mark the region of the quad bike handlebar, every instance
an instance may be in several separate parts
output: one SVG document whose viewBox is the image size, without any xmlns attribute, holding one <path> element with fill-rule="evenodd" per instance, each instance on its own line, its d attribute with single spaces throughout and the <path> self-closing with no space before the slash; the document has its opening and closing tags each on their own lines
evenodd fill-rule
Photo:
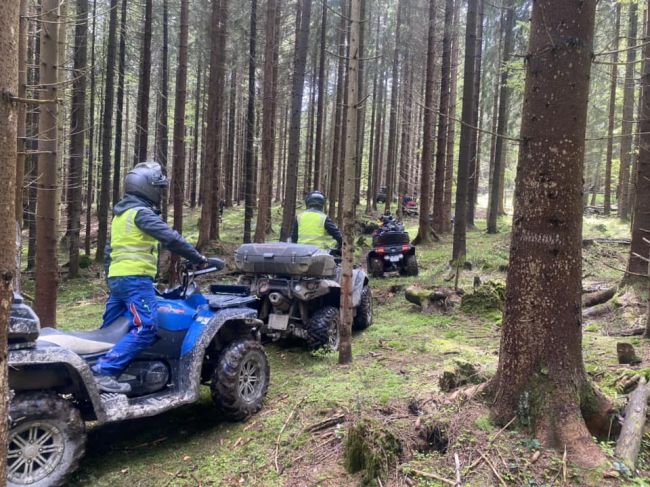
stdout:
<svg viewBox="0 0 650 487">
<path fill-rule="evenodd" d="M 197 277 L 217 272 L 225 268 L 225 263 L 222 259 L 216 258 L 207 258 L 203 264 L 195 265 L 188 261 L 183 262 L 181 269 L 181 283 L 174 287 L 158 293 L 161 296 L 168 299 L 183 299 L 187 297 L 189 291 L 190 295 L 198 287 L 193 280 Z"/>
</svg>

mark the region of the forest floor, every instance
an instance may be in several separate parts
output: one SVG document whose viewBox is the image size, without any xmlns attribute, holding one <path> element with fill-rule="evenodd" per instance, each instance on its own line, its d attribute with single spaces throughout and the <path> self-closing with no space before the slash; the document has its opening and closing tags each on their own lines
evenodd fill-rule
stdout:
<svg viewBox="0 0 650 487">
<path fill-rule="evenodd" d="M 336 354 L 309 353 L 298 345 L 269 344 L 272 380 L 263 411 L 242 423 L 225 423 L 214 413 L 206 387 L 201 402 L 157 417 L 90 428 L 86 454 L 71 485 L 116 486 L 185 486 L 196 485 L 293 486 L 415 485 L 430 486 L 444 485 L 456 477 L 454 458 L 457 454 L 464 486 L 508 485 L 531 486 L 572 485 L 650 485 L 639 477 L 627 480 L 604 478 L 604 471 L 588 472 L 572 467 L 559 452 L 545 449 L 523 429 L 501 429 L 491 423 L 486 405 L 474 399 L 460 403 L 439 389 L 439 380 L 444 371 L 464 362 L 476 366 L 480 377 L 490 377 L 496 369 L 501 317 L 500 310 L 453 310 L 445 314 L 428 314 L 403 299 L 405 286 L 454 285 L 444 280 L 450 273 L 451 237 L 446 237 L 439 243 L 417 249 L 421 272 L 417 278 L 395 277 L 371 281 L 375 307 L 375 324 L 353 338 L 354 363 L 338 367 Z M 616 343 L 622 340 L 632 343 L 643 360 L 641 367 L 650 367 L 650 343 L 636 337 L 621 339 L 616 332 L 640 325 L 647 306 L 647 291 L 626 288 L 615 298 L 616 310 L 602 318 L 584 321 L 584 357 L 590 377 L 611 397 L 616 397 L 615 380 L 626 370 L 617 364 Z M 107 289 L 92 265 L 80 279 L 62 281 L 59 297 L 59 326 L 64 329 L 91 329 L 99 326 Z M 499 235 L 485 235 L 483 220 L 468 236 L 468 260 L 473 267 L 460 275 L 460 287 L 471 293 L 475 275 L 483 281 L 504 282 L 509 250 L 508 222 L 504 221 Z M 585 286 L 599 288 L 614 286 L 621 279 L 629 246 L 596 244 L 584 249 Z M 344 445 L 350 427 L 361 423 L 376 433 L 375 457 L 389 468 L 381 474 L 348 473 L 344 465 Z M 242 232 L 243 208 L 227 209 L 222 226 L 222 242 L 213 250 L 218 256 L 231 257 Z M 629 237 L 628 227 L 614 219 L 590 217 L 585 218 L 585 237 Z M 640 466 L 642 477 L 650 476 L 650 432 L 645 437 Z M 187 238 L 196 241 L 196 214 L 188 214 Z M 332 417 L 340 424 L 311 433 L 310 427 Z M 613 442 L 601 441 L 602 448 L 611 455 Z M 406 222 L 414 236 L 416 220 Z M 277 222 L 281 210 L 277 206 L 272 212 Z"/>
</svg>

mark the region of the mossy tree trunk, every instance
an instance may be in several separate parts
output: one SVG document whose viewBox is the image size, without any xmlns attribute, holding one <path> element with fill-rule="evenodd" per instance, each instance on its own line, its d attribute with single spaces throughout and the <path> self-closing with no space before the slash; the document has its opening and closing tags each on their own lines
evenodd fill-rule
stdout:
<svg viewBox="0 0 650 487">
<path fill-rule="evenodd" d="M 581 287 L 582 185 L 586 121 L 596 1 L 539 0 L 533 4 L 532 19 L 521 130 L 521 146 L 517 173 L 510 261 L 507 281 L 506 304 L 498 370 L 491 387 L 496 398 L 492 411 L 500 422 L 506 422 L 516 415 L 522 420 L 528 420 L 536 436 L 548 445 L 566 449 L 572 461 L 584 466 L 597 466 L 604 460 L 604 455 L 594 442 L 587 424 L 593 427 L 607 414 L 609 405 L 592 386 L 586 375 L 582 354 Z"/>
</svg>

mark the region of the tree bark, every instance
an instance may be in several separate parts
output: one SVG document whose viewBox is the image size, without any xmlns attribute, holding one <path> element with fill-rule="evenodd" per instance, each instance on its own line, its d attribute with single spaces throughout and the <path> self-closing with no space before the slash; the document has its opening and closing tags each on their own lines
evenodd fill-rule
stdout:
<svg viewBox="0 0 650 487">
<path fill-rule="evenodd" d="M 644 46 L 644 61 L 641 82 L 640 113 L 638 128 L 639 136 L 639 154 L 636 166 L 636 173 L 635 182 L 631 246 L 627 269 L 631 273 L 643 275 L 648 275 L 649 267 L 647 261 L 641 257 L 650 258 L 650 58 L 650 47 Z M 650 36 L 650 20 L 646 20 L 647 24 L 644 39 L 644 44 L 648 43 Z M 628 274 L 627 280 L 637 280 L 635 276 Z M 648 336 L 650 338 L 650 319 L 649 317 Z"/>
<path fill-rule="evenodd" d="M 314 162 L 314 188 L 320 188 L 322 184 L 323 148 L 324 119 L 325 101 L 326 96 L 325 87 L 325 76 L 327 37 L 327 17 L 328 7 L 327 0 L 322 0 L 321 28 L 320 33 L 319 61 L 318 74 L 318 83 L 317 90 L 318 96 L 316 122 L 315 147 Z"/>
<path fill-rule="evenodd" d="M 445 234 L 451 231 L 452 190 L 454 177 L 455 140 L 456 126 L 455 122 L 448 123 L 448 132 L 446 142 L 447 146 L 446 151 L 445 182 L 443 206 L 444 224 L 443 230 Z M 458 68 L 459 46 L 460 42 L 458 30 L 460 10 L 459 5 L 460 0 L 456 0 L 455 4 L 453 24 L 454 26 L 452 30 L 454 32 L 451 57 L 451 82 L 450 91 L 449 120 L 454 120 L 456 116 L 457 104 Z"/>
<path fill-rule="evenodd" d="M 102 118 L 102 150 L 101 183 L 98 213 L 98 229 L 96 259 L 99 263 L 104 261 L 104 252 L 107 241 L 108 229 L 108 217 L 110 202 L 110 183 L 112 128 L 114 89 L 114 68 L 116 52 L 117 6 L 117 0 L 111 0 L 109 27 L 106 55 L 106 64 L 104 106 Z"/>
<path fill-rule="evenodd" d="M 124 103 L 125 77 L 126 39 L 126 28 L 127 6 L 126 0 L 122 0 L 119 42 L 118 69 L 118 78 L 116 112 L 115 135 L 113 173 L 113 187 L 112 200 L 114 204 L 118 202 L 120 198 L 122 156 L 122 130 Z"/>
<path fill-rule="evenodd" d="M 23 220 L 23 184 L 25 173 L 26 157 L 25 153 L 26 149 L 26 139 L 27 133 L 26 128 L 26 106 L 23 102 L 17 105 L 17 148 L 15 194 L 15 218 L 20 228 L 22 228 Z M 18 85 L 17 94 L 19 98 L 26 98 L 27 73 L 28 69 L 28 21 L 27 17 L 28 11 L 28 0 L 20 0 L 19 12 L 20 12 L 19 22 L 18 45 Z"/>
<path fill-rule="evenodd" d="M 509 120 L 509 109 L 511 90 L 508 84 L 509 77 L 508 66 L 512 53 L 513 45 L 513 32 L 515 21 L 515 4 L 510 0 L 507 4 L 507 10 L 504 31 L 504 42 L 500 82 L 498 123 L 496 130 L 497 134 L 495 144 L 493 171 L 489 197 L 487 233 L 494 234 L 498 232 L 497 225 L 501 195 L 503 191 L 501 175 L 506 161 L 506 149 L 504 137 L 507 131 Z"/>
<path fill-rule="evenodd" d="M 80 233 L 81 215 L 83 162 L 85 145 L 86 119 L 86 79 L 87 57 L 88 19 L 88 0 L 76 0 L 74 62 L 71 113 L 68 184 L 68 223 L 67 232 L 68 236 L 69 256 L 68 272 L 70 277 L 77 277 L 79 270 Z"/>
<path fill-rule="evenodd" d="M 397 125 L 398 111 L 397 109 L 399 81 L 399 57 L 401 46 L 400 42 L 401 26 L 401 21 L 404 5 L 407 0 L 398 1 L 395 37 L 395 44 L 393 54 L 391 81 L 390 113 L 386 169 L 386 185 L 387 189 L 386 196 L 385 211 L 390 211 L 392 203 L 394 190 L 394 183 L 393 176 L 396 164 Z"/>
<path fill-rule="evenodd" d="M 257 0 L 251 0 L 251 17 L 249 38 L 248 91 L 248 99 L 246 121 L 245 152 L 244 170 L 245 184 L 245 209 L 243 243 L 247 243 L 251 242 L 251 225 L 253 214 L 253 210 L 255 202 L 253 197 L 255 182 L 254 144 L 255 124 L 255 79 L 256 57 L 256 32 L 257 28 L 256 24 Z"/>
<path fill-rule="evenodd" d="M 13 291 L 12 282 L 16 273 L 16 228 L 15 211 L 16 199 L 15 188 L 16 180 L 17 132 L 16 128 L 17 105 L 10 97 L 18 94 L 19 86 L 19 28 L 21 5 L 17 2 L 5 2 L 0 12 L 0 50 L 3 54 L 0 58 L 0 92 L 10 96 L 0 96 L 0 178 L 3 182 L 3 189 L 0 193 L 0 244 L 3 250 L 0 254 L 0 393 L 2 397 L 0 404 L 0 456 L 3 460 L 0 469 L 0 479 L 6 479 L 6 468 L 8 416 L 9 399 L 11 394 L 9 386 L 7 368 L 7 331 L 9 327 L 11 307 L 13 300 Z M 56 13 L 48 14 L 47 19 L 56 18 Z"/>
<path fill-rule="evenodd" d="M 630 469 L 634 472 L 636 465 L 638 456 L 640 451 L 646 420 L 646 414 L 648 407 L 648 399 L 650 396 L 650 386 L 647 382 L 646 378 L 642 377 L 639 381 L 638 385 L 634 391 L 630 396 L 625 412 L 625 417 L 620 435 L 616 443 L 615 456 L 621 460 Z"/>
<path fill-rule="evenodd" d="M 612 162 L 614 138 L 613 136 L 614 132 L 616 108 L 617 74 L 618 76 L 618 57 L 620 34 L 621 4 L 617 2 L 615 16 L 614 39 L 610 61 L 612 63 L 610 79 L 610 91 L 607 146 L 604 188 L 604 211 L 605 215 L 609 215 L 611 211 L 611 190 Z"/>
<path fill-rule="evenodd" d="M 90 99 L 88 129 L 88 149 L 87 153 L 88 163 L 86 185 L 86 212 L 84 248 L 85 255 L 89 257 L 91 253 L 91 236 L 92 216 L 93 194 L 93 175 L 95 168 L 95 146 L 94 142 L 95 138 L 95 100 L 96 78 L 95 56 L 96 28 L 96 0 L 93 0 L 92 23 L 92 30 L 90 56 Z"/>
<path fill-rule="evenodd" d="M 622 123 L 622 134 L 620 148 L 620 157 L 618 203 L 618 217 L 626 222 L 630 216 L 629 205 L 630 165 L 633 138 L 632 133 L 634 122 L 635 70 L 636 56 L 636 49 L 627 49 L 623 102 Z M 629 11 L 627 41 L 628 46 L 636 44 L 637 35 L 637 12 L 638 8 L 636 3 L 629 3 Z"/>
<path fill-rule="evenodd" d="M 348 104 L 347 115 L 345 177 L 343 207 L 343 236 L 341 282 L 341 320 L 339 354 L 339 364 L 351 364 L 352 356 L 351 335 L 353 316 L 353 282 L 352 278 L 353 270 L 354 248 L 355 204 L 355 192 L 356 162 L 358 142 L 357 137 L 359 106 L 358 77 L 359 71 L 360 36 L 360 0 L 350 0 L 350 44 L 348 66 Z"/>
<path fill-rule="evenodd" d="M 190 209 L 196 208 L 197 198 L 198 159 L 200 137 L 202 130 L 203 120 L 200 115 L 202 110 L 202 97 L 201 95 L 203 67 L 201 58 L 199 58 L 197 65 L 195 93 L 194 123 L 193 142 L 192 154 L 189 179 L 189 189 Z M 234 112 L 232 115 L 234 125 Z M 232 190 L 230 196 L 232 199 Z"/>
<path fill-rule="evenodd" d="M 532 19 L 522 118 L 521 143 L 515 193 L 514 221 L 507 280 L 506 301 L 498 368 L 492 386 L 495 397 L 493 412 L 501 424 L 516 416 L 521 418 L 522 407 L 536 436 L 547 445 L 566 449 L 570 460 L 584 467 L 595 467 L 605 460 L 604 454 L 593 441 L 585 420 L 594 428 L 609 413 L 610 405 L 592 386 L 585 371 L 582 354 L 581 299 L 582 277 L 582 200 L 585 135 L 593 41 L 596 1 L 568 2 L 561 0 L 540 0 L 533 4 Z"/>
<path fill-rule="evenodd" d="M 441 82 L 437 139 L 432 221 L 434 231 L 441 232 L 446 228 L 446 222 L 449 218 L 449 214 L 445 215 L 444 210 L 445 166 L 446 165 L 448 128 L 450 123 L 448 118 L 450 105 L 451 69 L 451 52 L 453 33 L 454 0 L 446 0 L 442 49 Z M 425 180 L 431 173 L 425 174 L 423 163 L 421 174 L 420 235 L 425 225 L 429 225 L 428 219 L 430 183 L 424 188 Z M 432 100 L 430 101 L 431 105 L 427 105 L 425 97 L 425 106 L 430 107 L 424 114 L 423 162 L 424 160 L 424 149 L 428 137 L 433 137 L 432 128 L 427 129 L 427 125 L 434 123 L 429 112 L 433 109 Z M 433 85 L 434 81 L 434 68 L 431 68 L 431 74 L 427 63 L 427 92 L 434 89 Z M 431 38 L 432 34 L 430 25 L 429 40 L 429 48 L 432 52 L 436 48 L 430 44 L 436 40 Z M 435 63 L 434 52 L 430 62 Z M 430 119 L 426 120 L 429 113 Z M 425 204 L 425 193 L 427 199 Z M 434 21 L 430 19 L 430 24 Z"/>
<path fill-rule="evenodd" d="M 163 0 L 163 17 L 162 21 L 163 35 L 162 43 L 159 92 L 155 139 L 156 143 L 155 157 L 167 173 L 168 171 L 168 151 L 169 139 L 168 120 L 169 70 L 168 65 L 169 53 L 169 36 L 168 31 L 169 27 L 168 4 L 168 0 Z M 161 216 L 166 222 L 168 211 L 168 198 L 167 191 L 163 189 L 163 194 L 161 200 Z"/>
<path fill-rule="evenodd" d="M 274 96 L 274 57 L 275 45 L 278 40 L 275 21 L 277 4 L 275 0 L 267 0 L 266 19 L 266 31 L 263 90 L 262 127 L 262 172 L 266 177 L 260 179 L 259 202 L 256 227 L 254 241 L 260 243 L 265 241 L 267 233 L 270 228 L 270 211 L 272 195 L 272 178 L 274 167 L 276 99 Z"/>
<path fill-rule="evenodd" d="M 347 28 L 345 20 L 344 7 L 342 8 L 341 19 L 339 24 L 337 40 L 338 49 L 337 85 L 336 92 L 335 107 L 331 124 L 332 124 L 333 144 L 331 156 L 331 162 L 329 174 L 329 194 L 328 217 L 335 218 L 337 204 L 339 200 L 339 190 L 342 168 L 342 161 L 340 157 L 342 140 L 340 136 L 342 129 L 341 127 L 344 122 L 343 117 L 343 99 L 345 68 L 345 41 Z M 342 2 L 343 6 L 347 3 L 346 2 Z"/>
<path fill-rule="evenodd" d="M 291 112 L 289 136 L 289 143 L 286 176 L 285 203 L 284 207 L 280 240 L 284 241 L 289 237 L 295 216 L 296 210 L 298 163 L 300 156 L 300 132 L 305 71 L 309 37 L 312 0 L 301 0 L 300 26 L 297 30 L 294 57 L 291 103 Z"/>
<path fill-rule="evenodd" d="M 134 152 L 134 165 L 147 160 L 148 144 L 148 133 L 151 63 L 152 18 L 152 8 L 153 0 L 145 0 L 144 17 L 144 30 L 142 46 L 139 64 L 140 68 L 139 74 L 138 97 L 136 117 Z"/>
<path fill-rule="evenodd" d="M 235 158 L 236 124 L 237 104 L 237 74 L 234 68 L 231 73 L 230 91 L 229 98 L 228 123 L 228 137 L 226 153 L 225 182 L 225 187 L 224 202 L 226 207 L 231 207 L 233 199 L 233 181 Z"/>
<path fill-rule="evenodd" d="M 431 206 L 431 178 L 433 158 L 433 126 L 435 118 L 433 102 L 435 87 L 435 34 L 436 0 L 429 0 L 428 34 L 425 90 L 423 135 L 420 184 L 420 204 L 419 227 L 415 242 L 422 244 L 430 243 L 432 234 L 429 210 Z M 446 127 L 446 119 L 442 121 L 446 108 L 442 108 L 444 103 L 448 104 L 448 92 L 445 98 L 445 92 L 449 86 L 445 81 L 445 66 L 449 69 L 449 44 L 451 32 L 448 20 L 452 14 L 453 0 L 446 0 L 445 31 L 443 41 L 443 73 L 441 90 L 440 125 Z M 438 141 L 438 155 L 440 151 L 440 147 L 444 145 L 444 137 L 447 131 L 443 128 L 439 128 Z M 436 166 L 436 185 L 438 184 L 440 165 Z M 440 162 L 440 155 L 437 160 Z M 444 178 L 444 171 L 441 176 Z"/>
<path fill-rule="evenodd" d="M 460 261 L 464 259 L 466 252 L 466 237 L 467 213 L 472 151 L 472 140 L 476 134 L 473 125 L 474 100 L 477 95 L 474 91 L 474 78 L 476 74 L 476 41 L 477 9 L 477 0 L 468 0 L 467 20 L 465 42 L 465 53 L 463 99 L 461 134 L 459 150 L 457 188 L 456 186 L 456 200 L 454 226 L 453 251 L 452 257 L 453 261 Z"/>
<path fill-rule="evenodd" d="M 58 105 L 55 101 L 58 97 L 58 74 L 57 57 L 59 29 L 59 0 L 44 0 L 42 4 L 41 47 L 40 69 L 41 99 L 50 101 L 40 105 L 37 184 L 36 243 L 36 265 L 35 310 L 44 326 L 56 326 L 56 314 L 57 288 L 59 280 L 57 250 L 57 215 L 58 211 L 57 184 L 58 175 L 57 168 L 57 127 Z M 12 231 L 16 226 L 12 223 Z M 15 239 L 12 244 L 15 248 Z"/>
</svg>

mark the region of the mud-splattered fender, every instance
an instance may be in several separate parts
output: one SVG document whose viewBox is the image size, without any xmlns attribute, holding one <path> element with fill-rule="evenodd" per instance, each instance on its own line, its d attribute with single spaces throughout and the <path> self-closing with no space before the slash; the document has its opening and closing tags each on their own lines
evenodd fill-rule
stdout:
<svg viewBox="0 0 650 487">
<path fill-rule="evenodd" d="M 363 288 L 367 285 L 369 281 L 367 276 L 364 271 L 356 268 L 353 272 L 353 307 L 359 306 L 361 299 L 361 295 Z"/>
<path fill-rule="evenodd" d="M 77 374 L 76 380 L 81 388 L 83 387 L 87 396 L 91 402 L 98 422 L 101 423 L 105 422 L 107 418 L 92 372 L 87 362 L 75 353 L 67 349 L 56 346 L 39 346 L 28 349 L 14 350 L 9 353 L 8 361 L 9 373 L 11 373 L 12 368 L 27 368 L 34 365 L 60 365 L 64 366 L 69 370 L 71 374 Z"/>
<path fill-rule="evenodd" d="M 256 310 L 249 308 L 233 308 L 220 310 L 205 324 L 199 325 L 196 322 L 188 332 L 186 339 L 192 339 L 194 345 L 190 351 L 181 357 L 180 368 L 180 382 L 181 388 L 198 397 L 201 380 L 201 372 L 205 351 L 209 345 L 224 325 L 231 321 L 256 320 L 257 316 Z M 195 335 L 190 338 L 190 334 Z"/>
</svg>

